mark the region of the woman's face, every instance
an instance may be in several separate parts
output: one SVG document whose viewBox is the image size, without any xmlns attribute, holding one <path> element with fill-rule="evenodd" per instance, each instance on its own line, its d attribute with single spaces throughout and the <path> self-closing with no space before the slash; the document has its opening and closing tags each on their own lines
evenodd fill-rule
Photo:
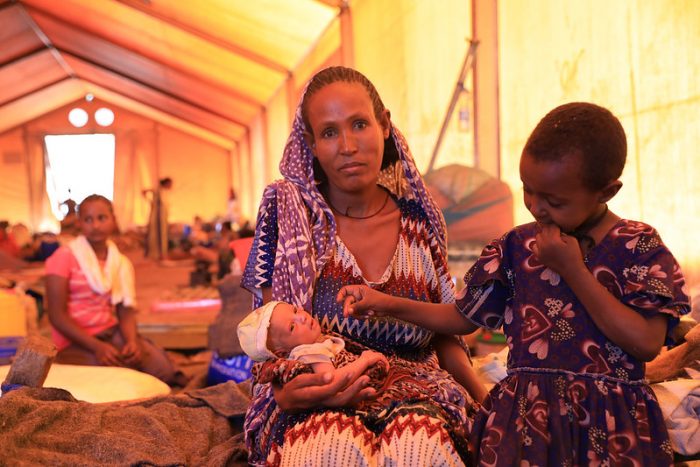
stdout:
<svg viewBox="0 0 700 467">
<path fill-rule="evenodd" d="M 79 221 L 81 231 L 90 243 L 100 243 L 106 241 L 109 236 L 114 232 L 116 226 L 116 222 L 110 206 L 105 201 L 95 200 L 87 203 L 83 203 L 80 208 Z"/>
<path fill-rule="evenodd" d="M 389 137 L 390 126 L 388 112 L 385 110 L 379 121 L 375 115 L 371 99 L 363 86 L 357 83 L 335 82 L 324 87 L 311 96 L 307 106 L 308 118 L 312 134 L 306 138 L 328 179 L 330 188 L 348 192 L 357 192 L 375 186 L 381 167 L 384 148 L 384 140 Z"/>
</svg>

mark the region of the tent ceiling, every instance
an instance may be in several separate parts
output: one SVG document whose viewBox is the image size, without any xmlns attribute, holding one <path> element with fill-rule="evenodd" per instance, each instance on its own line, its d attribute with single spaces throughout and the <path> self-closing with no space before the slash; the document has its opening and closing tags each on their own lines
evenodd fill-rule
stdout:
<svg viewBox="0 0 700 467">
<path fill-rule="evenodd" d="M 310 50 L 338 13 L 342 0 L 199 0 L 195 2 L 174 2 L 169 0 L 33 0 L 0 1 L 0 134 L 80 97 L 81 92 L 92 92 L 101 99 L 121 105 L 160 121 L 179 121 L 182 125 L 200 129 L 223 141 L 236 142 L 245 136 L 247 128 Z M 39 106 L 17 113 L 17 109 L 30 103 Z"/>
</svg>

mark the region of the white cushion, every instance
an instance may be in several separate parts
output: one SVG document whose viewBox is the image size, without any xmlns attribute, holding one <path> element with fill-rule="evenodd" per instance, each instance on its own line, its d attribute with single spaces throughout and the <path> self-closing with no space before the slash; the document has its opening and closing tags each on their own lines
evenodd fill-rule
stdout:
<svg viewBox="0 0 700 467">
<path fill-rule="evenodd" d="M 43 385 L 45 387 L 51 387 L 64 389 L 70 392 L 76 399 L 88 402 L 97 403 L 131 400 L 169 394 L 171 390 L 167 384 L 151 375 L 128 368 L 99 366 L 85 366 L 58 364 L 53 364 Z M 9 371 L 10 365 L 0 366 L 0 381 L 4 381 Z"/>
</svg>

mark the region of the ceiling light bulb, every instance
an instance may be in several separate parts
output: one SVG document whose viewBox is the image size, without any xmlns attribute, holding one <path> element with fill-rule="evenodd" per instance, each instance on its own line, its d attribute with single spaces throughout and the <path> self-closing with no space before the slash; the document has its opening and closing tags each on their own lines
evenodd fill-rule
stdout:
<svg viewBox="0 0 700 467">
<path fill-rule="evenodd" d="M 113 111 L 107 108 L 102 107 L 97 110 L 94 115 L 95 121 L 101 126 L 107 126 L 111 125 L 114 121 L 114 115 Z"/>
<path fill-rule="evenodd" d="M 80 128 L 86 125 L 88 121 L 88 114 L 84 109 L 80 108 L 73 108 L 69 113 L 68 118 L 69 122 L 75 127 Z"/>
</svg>

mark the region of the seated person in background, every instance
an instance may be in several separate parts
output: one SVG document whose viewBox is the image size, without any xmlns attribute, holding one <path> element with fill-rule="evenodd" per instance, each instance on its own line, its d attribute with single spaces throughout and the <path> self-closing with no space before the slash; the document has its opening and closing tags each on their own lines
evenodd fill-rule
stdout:
<svg viewBox="0 0 700 467">
<path fill-rule="evenodd" d="M 23 269 L 27 265 L 21 258 L 21 251 L 8 227 L 9 223 L 3 220 L 4 221 L 0 221 L 0 269 Z"/>
<path fill-rule="evenodd" d="M 208 265 L 213 264 L 217 264 L 217 278 L 221 279 L 227 274 L 232 272 L 237 275 L 242 274 L 240 264 L 233 265 L 234 253 L 230 246 L 231 241 L 237 238 L 237 234 L 233 232 L 229 221 L 222 222 L 220 231 L 215 236 L 213 229 L 210 229 L 210 224 L 204 224 L 203 232 L 209 232 L 211 238 L 205 243 L 194 245 L 189 251 L 195 259 L 206 262 Z"/>
<path fill-rule="evenodd" d="M 79 226 L 82 234 L 68 244 L 60 247 L 46 262 L 46 293 L 48 314 L 52 329 L 52 338 L 58 349 L 57 363 L 130 367 L 153 375 L 170 384 L 183 385 L 187 382 L 185 376 L 176 370 L 164 350 L 138 335 L 137 328 L 133 265 L 117 248 L 109 238 L 115 228 L 115 219 L 111 202 L 102 195 L 90 195 L 80 204 L 78 215 Z"/>
<path fill-rule="evenodd" d="M 200 245 L 208 245 L 210 241 L 210 237 L 213 229 L 209 224 L 205 223 L 200 216 L 195 216 L 191 227 L 188 236 L 189 240 L 193 246 Z"/>
<path fill-rule="evenodd" d="M 32 235 L 27 226 L 22 223 L 16 223 L 10 228 L 10 232 L 19 250 L 19 257 L 25 260 L 31 260 L 34 256 L 36 252 L 33 243 Z"/>
<path fill-rule="evenodd" d="M 264 361 L 269 359 L 286 358 L 299 361 L 310 366 L 315 373 L 336 372 L 336 377 L 351 374 L 351 379 L 355 379 L 376 363 L 388 366 L 388 361 L 381 353 L 369 350 L 364 350 L 357 359 L 337 369 L 334 367 L 334 362 L 339 353 L 345 349 L 345 343 L 342 338 L 322 333 L 319 322 L 306 311 L 284 302 L 271 301 L 253 311 L 238 325 L 238 335 L 241 347 L 253 361 Z"/>
<path fill-rule="evenodd" d="M 245 221 L 241 227 L 238 231 L 238 234 L 239 238 L 243 238 L 252 237 L 255 235 L 255 231 L 254 226 L 251 226 L 250 221 Z"/>
<path fill-rule="evenodd" d="M 15 258 L 19 258 L 20 254 L 20 249 L 16 242 L 14 237 L 9 229 L 9 222 L 4 220 L 0 221 L 0 251 L 1 251 L 11 257 Z"/>
<path fill-rule="evenodd" d="M 35 250 L 35 254 L 31 261 L 44 261 L 49 257 L 60 247 L 59 238 L 57 235 L 51 232 L 45 232 L 38 234 L 34 234 L 33 239 L 33 243 Z"/>
</svg>

